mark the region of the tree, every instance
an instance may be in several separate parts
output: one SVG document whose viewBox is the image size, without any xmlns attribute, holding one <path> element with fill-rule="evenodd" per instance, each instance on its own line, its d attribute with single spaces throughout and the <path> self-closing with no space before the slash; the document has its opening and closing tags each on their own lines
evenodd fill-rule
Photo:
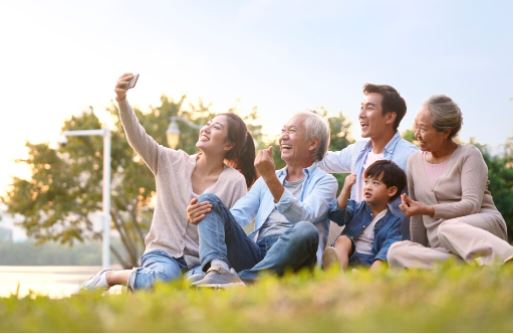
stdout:
<svg viewBox="0 0 514 334">
<path fill-rule="evenodd" d="M 339 151 L 343 149 L 354 142 L 350 132 L 351 128 L 351 122 L 340 112 L 334 116 L 328 117 L 328 122 L 330 127 L 330 131 L 331 137 L 329 148 L 330 151 Z M 338 185 L 338 193 L 341 188 L 348 173 L 334 173 L 335 178 L 337 179 Z M 328 113 L 324 110 L 322 110 L 322 114 L 326 115 Z"/>
<path fill-rule="evenodd" d="M 354 142 L 354 140 L 351 135 L 351 122 L 340 112 L 334 116 L 328 117 L 328 122 L 329 124 L 331 137 L 329 149 L 331 151 L 339 151 L 343 149 Z M 323 108 L 321 114 L 327 117 L 327 113 Z"/>
<path fill-rule="evenodd" d="M 508 232 L 509 242 L 512 243 L 513 233 L 513 209 L 512 205 L 513 201 L 513 180 L 512 157 L 512 138 L 508 138 L 506 143 L 504 153 L 501 155 L 492 155 L 485 145 L 478 144 L 472 140 L 470 142 L 480 149 L 488 168 L 489 181 L 488 188 L 492 195 L 496 206 L 506 221 Z"/>
<path fill-rule="evenodd" d="M 416 137 L 414 132 L 412 129 L 408 129 L 404 131 L 401 136 L 402 138 L 411 143 L 415 143 L 416 139 Z"/>
<path fill-rule="evenodd" d="M 94 228 L 94 213 L 101 211 L 102 177 L 102 139 L 95 137 L 69 137 L 67 146 L 54 149 L 45 143 L 26 143 L 29 154 L 28 158 L 20 161 L 30 166 L 33 174 L 29 180 L 14 178 L 10 189 L 2 201 L 6 203 L 8 212 L 21 216 L 20 225 L 27 231 L 27 235 L 35 239 L 38 243 L 53 241 L 69 245 L 79 242 L 101 238 L 101 233 Z M 135 266 L 144 248 L 144 238 L 150 223 L 153 211 L 152 199 L 155 194 L 154 176 L 128 145 L 118 117 L 112 133 L 112 144 L 111 165 L 112 169 L 111 212 L 112 228 L 119 234 L 122 247 L 111 246 L 112 253 L 125 268 Z M 185 109 L 181 108 L 185 97 L 175 101 L 163 96 L 159 107 L 152 108 L 146 113 L 142 113 L 139 109 L 135 109 L 136 115 L 148 133 L 158 142 L 165 145 L 166 141 L 166 132 L 171 116 L 181 116 L 197 124 L 203 124 L 214 115 L 202 101 Z M 102 127 L 99 121 L 91 109 L 79 115 L 72 117 L 64 123 L 62 130 L 95 129 Z M 180 138 L 178 149 L 194 154 L 199 131 L 179 122 Z M 256 137 L 261 138 L 259 125 L 253 125 Z M 117 116 L 119 110 L 113 105 L 108 112 Z M 247 118 L 256 120 L 256 109 Z"/>
</svg>

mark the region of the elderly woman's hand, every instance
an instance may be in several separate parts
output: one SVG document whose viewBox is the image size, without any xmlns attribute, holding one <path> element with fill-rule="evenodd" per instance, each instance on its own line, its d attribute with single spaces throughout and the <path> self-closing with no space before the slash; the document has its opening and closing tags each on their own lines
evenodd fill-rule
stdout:
<svg viewBox="0 0 514 334">
<path fill-rule="evenodd" d="M 401 194 L 401 204 L 398 206 L 405 216 L 409 217 L 417 215 L 423 215 L 434 216 L 434 209 L 430 206 L 425 205 L 424 203 L 412 200 L 407 194 Z"/>
</svg>

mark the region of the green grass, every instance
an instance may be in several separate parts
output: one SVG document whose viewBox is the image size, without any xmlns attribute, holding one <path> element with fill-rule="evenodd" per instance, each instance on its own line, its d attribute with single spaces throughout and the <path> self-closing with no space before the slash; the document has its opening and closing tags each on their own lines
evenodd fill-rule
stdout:
<svg viewBox="0 0 514 334">
<path fill-rule="evenodd" d="M 183 281 L 159 285 L 151 292 L 126 293 L 119 295 L 104 295 L 100 293 L 84 292 L 67 298 L 55 300 L 40 296 L 30 296 L 19 299 L 15 296 L 0 299 L 0 331 L 15 332 L 155 332 L 321 332 L 371 331 L 390 332 L 512 332 L 513 313 L 512 264 L 499 267 L 477 267 L 447 263 L 432 271 L 383 270 L 377 273 L 362 269 L 344 273 L 316 271 L 312 273 L 305 272 L 280 279 L 270 276 L 265 277 L 255 285 L 224 290 L 192 289 Z"/>
</svg>

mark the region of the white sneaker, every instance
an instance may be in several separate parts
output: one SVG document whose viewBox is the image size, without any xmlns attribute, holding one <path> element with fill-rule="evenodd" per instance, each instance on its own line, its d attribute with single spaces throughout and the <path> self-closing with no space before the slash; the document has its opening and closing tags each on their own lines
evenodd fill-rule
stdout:
<svg viewBox="0 0 514 334">
<path fill-rule="evenodd" d="M 86 281 L 81 285 L 81 289 L 88 290 L 104 289 L 105 290 L 109 289 L 109 285 L 107 282 L 107 278 L 106 276 L 107 272 L 113 270 L 111 269 L 104 269 L 94 275 Z"/>
</svg>

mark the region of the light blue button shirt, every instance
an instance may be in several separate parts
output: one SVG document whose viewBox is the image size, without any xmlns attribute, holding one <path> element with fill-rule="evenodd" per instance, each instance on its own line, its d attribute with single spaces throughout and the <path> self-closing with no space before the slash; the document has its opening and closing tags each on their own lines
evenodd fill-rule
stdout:
<svg viewBox="0 0 514 334">
<path fill-rule="evenodd" d="M 277 204 L 274 199 L 268 187 L 262 177 L 257 180 L 246 195 L 239 199 L 230 210 L 230 211 L 239 225 L 244 226 L 250 223 L 255 219 L 255 227 L 250 237 L 255 239 L 260 229 L 271 213 L 275 208 L 287 218 L 291 222 L 296 223 L 302 221 L 306 221 L 314 223 L 320 233 L 320 242 L 319 249 L 323 249 L 325 245 L 328 234 L 329 221 L 328 216 L 329 208 L 335 204 L 335 197 L 337 190 L 337 183 L 336 178 L 317 167 L 318 163 L 315 163 L 309 167 L 304 169 L 304 178 L 299 198 L 292 195 L 286 188 Z M 287 174 L 287 167 L 275 172 L 282 185 Z"/>
</svg>

